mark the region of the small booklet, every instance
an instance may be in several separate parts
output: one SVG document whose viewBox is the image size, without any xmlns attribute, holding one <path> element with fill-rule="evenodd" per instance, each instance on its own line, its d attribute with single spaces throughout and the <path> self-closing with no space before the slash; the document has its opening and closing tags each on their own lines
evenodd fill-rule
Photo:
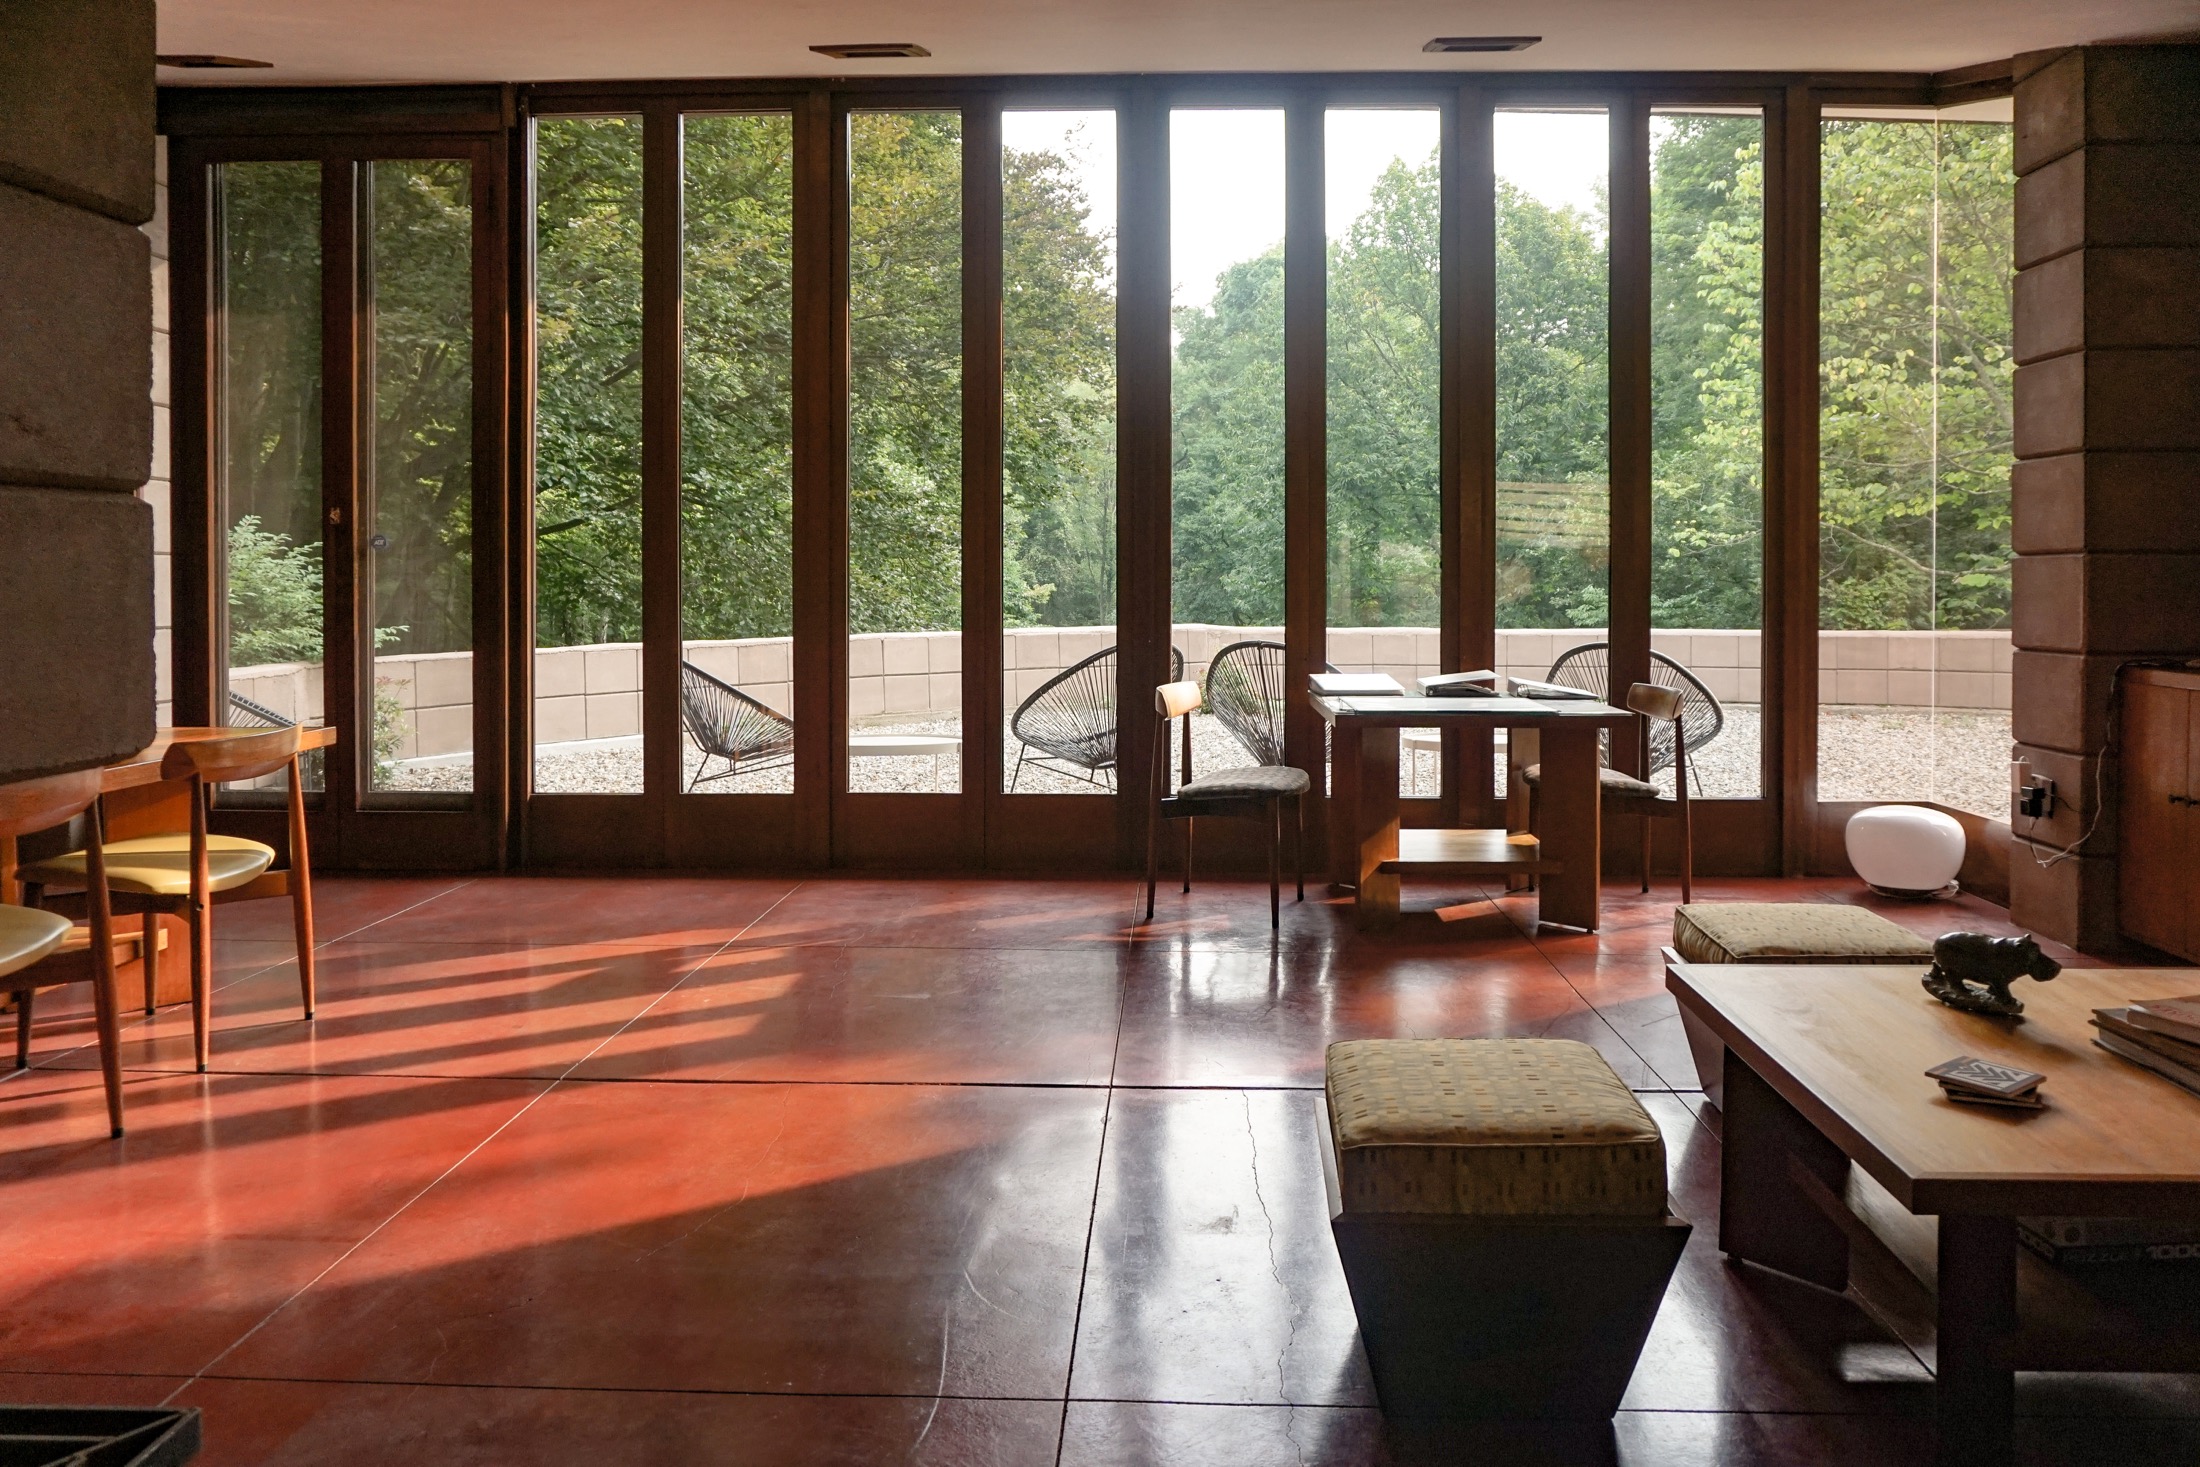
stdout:
<svg viewBox="0 0 2200 1467">
<path fill-rule="evenodd" d="M 1512 678 L 1507 680 L 1512 693 L 1521 697 L 1554 701 L 1575 700 L 1595 701 L 1600 695 L 1589 690 L 1532 679 Z"/>
<path fill-rule="evenodd" d="M 2125 1017 L 2131 1025 L 2191 1043 L 2200 1043 L 2200 995 L 2177 998 L 2137 1001 L 2128 1006 Z"/>
<path fill-rule="evenodd" d="M 1419 677 L 1416 682 L 1422 693 L 1429 696 L 1482 697 L 1500 697 L 1499 676 L 1494 670 L 1480 670 Z"/>
<path fill-rule="evenodd" d="M 1939 1082 L 1953 1099 L 1979 1097 L 2003 1102 L 2036 1103 L 2034 1093 L 2046 1077 L 2040 1073 L 1999 1064 L 1964 1055 L 1933 1067 L 1923 1073 Z"/>
<path fill-rule="evenodd" d="M 1309 676 L 1311 691 L 1318 696 L 1394 696 L 1404 694 L 1404 687 L 1388 674 L 1378 673 L 1317 673 Z"/>
</svg>

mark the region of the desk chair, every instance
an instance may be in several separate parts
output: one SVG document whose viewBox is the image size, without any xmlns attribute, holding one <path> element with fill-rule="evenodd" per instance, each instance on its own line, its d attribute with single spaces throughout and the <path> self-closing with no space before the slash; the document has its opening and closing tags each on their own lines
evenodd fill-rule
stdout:
<svg viewBox="0 0 2200 1467">
<path fill-rule="evenodd" d="M 48 829 L 87 811 L 90 823 L 88 855 L 82 880 L 89 928 L 80 938 L 72 921 L 31 901 L 23 905 L 0 905 L 0 990 L 11 994 L 17 1006 L 18 1069 L 27 1067 L 34 998 L 37 990 L 86 979 L 93 983 L 97 1032 L 112 1137 L 123 1135 L 119 1031 L 111 905 L 104 861 L 99 799 L 102 772 L 96 769 L 0 785 L 0 840 Z"/>
<path fill-rule="evenodd" d="M 302 729 L 287 727 L 172 744 L 160 770 L 164 780 L 188 782 L 190 817 L 189 832 L 143 836 L 104 844 L 106 879 L 119 910 L 137 913 L 180 913 L 189 920 L 195 1056 L 199 1072 L 208 1069 L 212 954 L 211 905 L 288 895 L 292 901 L 304 1018 L 314 1017 L 314 946 L 308 849 L 299 767 Z M 276 850 L 260 842 L 208 832 L 208 802 L 214 785 L 258 779 L 277 772 L 286 773 L 290 855 L 288 868 L 275 868 Z M 27 894 L 46 888 L 81 889 L 85 885 L 90 848 L 24 866 L 18 873 Z M 147 1010 L 154 1000 L 156 945 L 148 942 L 145 959 Z"/>
<path fill-rule="evenodd" d="M 1146 920 L 1153 919 L 1158 863 L 1158 833 L 1163 820 L 1185 821 L 1183 892 L 1190 893 L 1196 817 L 1209 816 L 1260 818 L 1268 822 L 1272 929 L 1280 929 L 1280 859 L 1283 801 L 1291 801 L 1299 827 L 1295 848 L 1298 900 L 1304 900 L 1304 849 L 1303 804 L 1311 782 L 1305 771 L 1281 764 L 1229 769 L 1194 779 L 1188 721 L 1203 703 L 1198 683 L 1176 682 L 1159 686 L 1155 696 L 1157 714 L 1151 761 Z M 1187 720 L 1181 782 L 1173 795 L 1167 793 L 1169 744 L 1172 725 L 1180 717 Z"/>
</svg>

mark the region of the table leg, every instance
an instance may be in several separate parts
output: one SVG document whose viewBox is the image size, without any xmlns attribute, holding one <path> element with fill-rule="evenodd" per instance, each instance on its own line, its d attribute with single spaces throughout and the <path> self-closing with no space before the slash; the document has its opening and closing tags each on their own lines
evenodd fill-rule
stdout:
<svg viewBox="0 0 2200 1467">
<path fill-rule="evenodd" d="M 1845 1153 L 1825 1138 L 1729 1047 L 1724 1060 L 1721 1147 L 1720 1249 L 1730 1256 L 1786 1273 L 1835 1291 L 1847 1287 L 1849 1253 L 1846 1236 L 1811 1195 L 1814 1190 L 1841 1199 L 1849 1165 Z"/>
<path fill-rule="evenodd" d="M 1592 725 L 1551 720 L 1540 731 L 1540 777 L 1537 804 L 1537 826 L 1545 854 L 1562 868 L 1539 879 L 1539 921 L 1594 931 L 1598 929 L 1601 838 L 1601 798 L 1598 765 L 1598 729 Z"/>
<path fill-rule="evenodd" d="M 1353 890 L 1358 879 L 1358 858 L 1354 833 L 1357 828 L 1357 795 L 1359 787 L 1359 741 L 1351 724 L 1333 725 L 1331 739 L 1327 833 L 1329 877 L 1333 891 Z"/>
<path fill-rule="evenodd" d="M 1400 878 L 1376 868 L 1398 855 L 1399 808 L 1398 787 L 1399 729 L 1379 726 L 1358 730 L 1357 792 L 1352 833 L 1355 853 L 1356 917 L 1362 929 L 1385 927 L 1394 923 L 1400 911 Z"/>
<path fill-rule="evenodd" d="M 2015 1229 L 2014 1218 L 1944 1214 L 1939 1218 L 1936 1418 L 1938 1430 L 1937 1462 L 1943 1467 L 1997 1467 L 2010 1459 L 2013 1443 L 2014 1371 L 1996 1359 L 1998 1346 L 2012 1333 L 2016 1322 Z"/>
</svg>

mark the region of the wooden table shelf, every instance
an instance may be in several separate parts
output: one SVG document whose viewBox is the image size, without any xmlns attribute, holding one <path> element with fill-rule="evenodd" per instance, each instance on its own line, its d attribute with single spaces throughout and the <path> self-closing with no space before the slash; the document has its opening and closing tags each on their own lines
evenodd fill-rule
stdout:
<svg viewBox="0 0 2200 1467">
<path fill-rule="evenodd" d="M 1454 829 L 1401 829 L 1398 833 L 1398 854 L 1379 863 L 1377 869 L 1386 874 L 1402 876 L 1504 876 L 1550 874 L 1563 870 L 1562 864 L 1546 856 L 1542 844 L 1533 834 L 1509 832 L 1502 828 L 1458 828 Z"/>
</svg>

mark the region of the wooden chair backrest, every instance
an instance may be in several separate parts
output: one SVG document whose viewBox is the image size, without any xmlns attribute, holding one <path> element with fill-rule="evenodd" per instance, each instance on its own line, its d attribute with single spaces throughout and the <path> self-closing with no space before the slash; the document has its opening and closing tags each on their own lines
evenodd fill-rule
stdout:
<svg viewBox="0 0 2200 1467">
<path fill-rule="evenodd" d="M 1628 709 L 1662 722 L 1671 722 L 1679 716 L 1682 705 L 1682 696 L 1679 690 L 1650 683 L 1636 683 L 1631 686 L 1626 699 Z"/>
<path fill-rule="evenodd" d="M 102 771 L 97 768 L 0 784 L 0 840 L 52 828 L 90 808 L 100 797 Z"/>
<path fill-rule="evenodd" d="M 246 731 L 203 740 L 180 741 L 172 744 L 163 760 L 161 773 L 164 780 L 194 777 L 208 785 L 252 779 L 284 770 L 299 753 L 305 730 L 292 726 L 273 729 Z"/>
<path fill-rule="evenodd" d="M 1155 705 L 1157 713 L 1166 721 L 1194 712 L 1204 705 L 1200 684 L 1190 681 L 1162 684 L 1156 688 Z"/>
</svg>

